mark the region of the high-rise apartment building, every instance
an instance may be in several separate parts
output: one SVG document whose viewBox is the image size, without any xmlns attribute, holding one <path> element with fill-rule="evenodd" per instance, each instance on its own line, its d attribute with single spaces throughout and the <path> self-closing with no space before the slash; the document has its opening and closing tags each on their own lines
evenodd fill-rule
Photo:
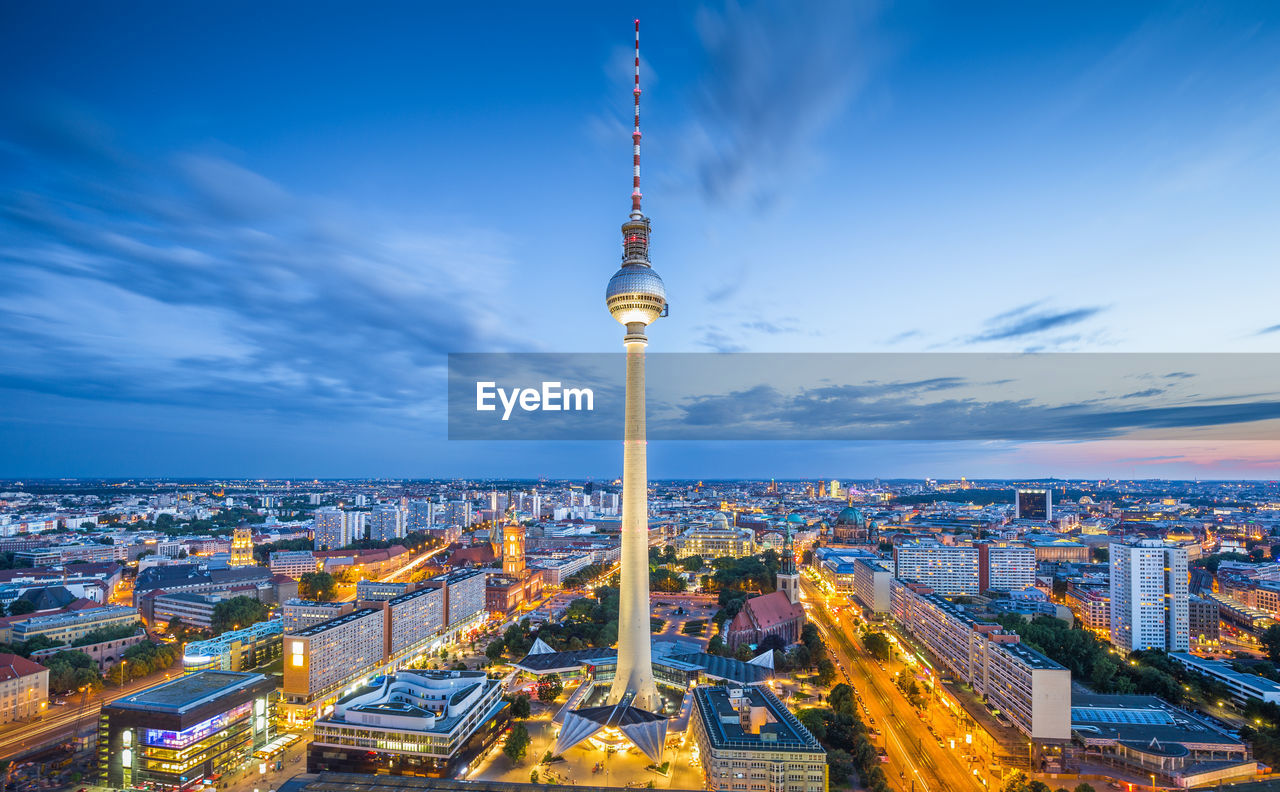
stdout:
<svg viewBox="0 0 1280 792">
<path fill-rule="evenodd" d="M 979 558 L 978 548 L 972 545 L 944 545 L 936 543 L 918 543 L 894 546 L 895 577 L 924 584 L 941 595 L 975 595 L 980 593 Z"/>
<path fill-rule="evenodd" d="M 981 543 L 977 545 L 979 552 L 979 591 L 1020 591 L 1035 585 L 1036 560 L 1035 549 L 1022 544 L 999 542 L 997 543 Z"/>
<path fill-rule="evenodd" d="M 1188 556 L 1185 548 L 1172 546 L 1155 539 L 1139 539 L 1128 543 L 1117 543 L 1109 545 L 1111 602 L 1111 640 L 1114 645 L 1128 651 L 1159 649 L 1169 652 L 1188 650 L 1190 637 Z"/>
<path fill-rule="evenodd" d="M 416 500 L 408 502 L 407 521 L 407 532 L 425 532 L 434 525 L 436 506 L 434 502 L 422 500 Z"/>
<path fill-rule="evenodd" d="M 404 537 L 406 533 L 406 512 L 397 505 L 384 505 L 374 508 L 369 517 L 369 539 L 384 541 L 391 541 Z"/>
<path fill-rule="evenodd" d="M 315 511 L 314 518 L 314 546 L 316 550 L 333 550 L 345 548 L 364 536 L 368 512 L 346 511 L 336 507 L 324 507 Z"/>
<path fill-rule="evenodd" d="M 896 580 L 891 583 L 890 599 L 894 617 L 900 625 L 927 647 L 935 658 L 944 665 L 959 679 L 971 685 L 975 693 L 986 697 L 990 706 L 1006 715 L 1015 726 L 1031 739 L 1044 742 L 1067 742 L 1071 736 L 1071 675 L 1068 669 L 1022 644 L 1018 635 L 1006 631 L 997 623 L 973 617 L 960 605 L 932 593 L 927 586 Z"/>
</svg>

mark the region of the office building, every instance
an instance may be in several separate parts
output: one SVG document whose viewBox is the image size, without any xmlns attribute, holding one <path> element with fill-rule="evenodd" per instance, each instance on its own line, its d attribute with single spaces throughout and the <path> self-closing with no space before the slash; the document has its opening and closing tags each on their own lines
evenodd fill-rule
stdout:
<svg viewBox="0 0 1280 792">
<path fill-rule="evenodd" d="M 318 572 L 320 561 L 311 550 L 303 550 L 301 551 L 274 551 L 269 554 L 269 567 L 272 574 L 282 574 L 294 579 L 300 579 L 303 574 Z"/>
<path fill-rule="evenodd" d="M 507 707 L 499 680 L 489 679 L 483 671 L 439 671 L 403 670 L 391 675 L 377 678 L 337 700 L 332 712 L 315 721 L 312 728 L 313 738 L 307 754 L 307 773 L 340 772 L 380 775 L 413 775 L 452 778 L 457 769 L 489 747 L 505 729 Z"/>
<path fill-rule="evenodd" d="M 102 704 L 98 740 L 100 785 L 116 788 L 167 790 L 185 790 L 198 786 L 201 781 L 238 770 L 274 737 L 275 721 L 271 712 L 275 693 L 275 680 L 262 674 L 202 670 Z"/>
<path fill-rule="evenodd" d="M 392 599 L 410 591 L 414 584 L 406 582 L 386 582 L 375 580 L 363 579 L 357 582 L 355 600 L 360 601 L 383 601 Z"/>
<path fill-rule="evenodd" d="M 1048 522 L 1052 520 L 1052 491 L 1045 489 L 1018 489 L 1015 494 L 1015 518 L 1040 522 Z"/>
<path fill-rule="evenodd" d="M 214 610 L 217 604 L 223 601 L 223 596 L 216 594 L 208 594 L 179 592 L 171 594 L 159 594 L 150 599 L 150 625 L 169 625 L 175 620 L 186 626 L 207 630 L 211 628 Z"/>
<path fill-rule="evenodd" d="M 694 703 L 690 727 L 704 775 L 705 789 L 717 792 L 728 790 L 747 792 L 828 792 L 829 780 L 826 752 L 817 740 L 767 687 L 754 686 L 701 686 L 693 689 Z"/>
<path fill-rule="evenodd" d="M 374 508 L 370 514 L 368 522 L 370 540 L 391 541 L 402 538 L 406 535 L 407 516 L 406 512 L 395 505 L 382 505 Z"/>
<path fill-rule="evenodd" d="M 39 716 L 48 702 L 48 669 L 33 661 L 12 653 L 0 653 L 0 724 L 30 720 Z"/>
<path fill-rule="evenodd" d="M 186 643 L 183 659 L 183 669 L 188 673 L 207 670 L 215 670 L 239 672 L 252 670 L 280 656 L 282 652 L 283 638 L 283 622 L 279 619 L 272 619 L 235 630 L 231 630 L 211 639 Z"/>
<path fill-rule="evenodd" d="M 1201 644 L 1216 644 L 1220 639 L 1220 622 L 1219 609 L 1217 603 L 1207 598 L 1196 596 L 1188 596 L 1189 629 L 1191 641 Z"/>
<path fill-rule="evenodd" d="M 1114 543 L 1109 546 L 1111 605 L 1111 642 L 1127 652 L 1156 648 L 1169 652 L 1188 651 L 1190 635 L 1189 620 L 1188 560 L 1185 548 L 1169 546 L 1161 540 L 1138 539 L 1128 543 Z"/>
<path fill-rule="evenodd" d="M 550 587 L 559 587 L 563 585 L 564 581 L 584 569 L 592 563 L 592 556 L 586 553 L 574 555 L 548 556 L 540 556 L 530 562 L 542 572 L 544 585 Z"/>
<path fill-rule="evenodd" d="M 856 558 L 853 563 L 853 597 L 875 617 L 883 616 L 890 611 L 890 583 L 893 577 L 893 572 L 889 565 L 877 559 L 871 558 Z"/>
<path fill-rule="evenodd" d="M 125 606 L 108 606 L 32 617 L 12 624 L 11 634 L 14 641 L 27 641 L 39 635 L 55 642 L 70 644 L 96 630 L 138 624 L 139 614 L 137 609 Z"/>
<path fill-rule="evenodd" d="M 878 561 L 879 557 L 870 551 L 835 547 L 820 547 L 815 550 L 815 568 L 822 578 L 835 592 L 843 594 L 853 594 L 855 589 L 855 563 L 860 560 L 871 562 Z"/>
<path fill-rule="evenodd" d="M 935 595 L 927 586 L 894 579 L 891 584 L 891 607 L 898 623 L 924 645 L 938 662 L 944 665 L 959 679 L 971 685 L 975 693 L 986 697 L 990 706 L 1000 711 L 1027 736 L 1040 742 L 1062 742 L 1070 739 L 1070 670 L 1022 644 L 1017 634 L 1005 632 L 998 623 L 978 619 L 968 614 L 962 606 Z"/>
<path fill-rule="evenodd" d="M 922 542 L 894 546 L 895 578 L 924 584 L 943 596 L 958 595 L 974 595 L 980 593 L 979 549 L 972 545 L 944 545 L 932 542 Z"/>
</svg>

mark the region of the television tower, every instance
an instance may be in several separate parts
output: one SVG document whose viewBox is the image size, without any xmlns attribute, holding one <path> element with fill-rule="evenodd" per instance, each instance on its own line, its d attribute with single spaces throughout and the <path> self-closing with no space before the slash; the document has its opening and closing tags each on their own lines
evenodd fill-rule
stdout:
<svg viewBox="0 0 1280 792">
<path fill-rule="evenodd" d="M 650 265 L 648 250 L 650 223 L 641 210 L 640 169 L 640 96 L 639 19 L 635 23 L 635 63 L 633 151 L 633 187 L 629 219 L 622 225 L 623 243 L 622 266 L 607 283 L 606 304 L 613 318 L 625 326 L 624 345 L 626 356 L 621 567 L 618 660 L 616 675 L 606 701 L 612 706 L 627 700 L 632 707 L 658 713 L 662 706 L 653 676 L 650 640 L 650 613 L 648 557 L 646 425 L 645 414 L 645 369 L 646 327 L 667 312 L 665 285 Z"/>
</svg>

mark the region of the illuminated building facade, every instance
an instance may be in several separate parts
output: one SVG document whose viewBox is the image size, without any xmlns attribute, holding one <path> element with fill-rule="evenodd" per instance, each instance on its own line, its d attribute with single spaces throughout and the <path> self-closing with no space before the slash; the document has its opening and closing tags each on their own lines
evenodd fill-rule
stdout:
<svg viewBox="0 0 1280 792">
<path fill-rule="evenodd" d="M 1109 545 L 1111 601 L 1111 642 L 1128 652 L 1155 648 L 1169 652 L 1189 650 L 1190 638 L 1188 557 L 1184 548 L 1170 546 L 1158 539 L 1138 539 L 1126 544 L 1117 543 Z"/>
<path fill-rule="evenodd" d="M 714 792 L 827 792 L 829 785 L 827 754 L 819 742 L 768 688 L 761 686 L 703 686 L 694 689 L 694 704 L 690 727 L 704 775 L 705 788 Z"/>
<path fill-rule="evenodd" d="M 229 562 L 230 567 L 255 565 L 253 550 L 252 528 L 247 525 L 240 525 L 234 529 Z"/>
<path fill-rule="evenodd" d="M 180 677 L 103 704 L 99 721 L 99 781 L 103 786 L 167 791 L 191 788 L 208 778 L 237 768 L 274 737 L 275 680 L 262 674 L 204 671 Z"/>
<path fill-rule="evenodd" d="M 336 701 L 332 712 L 313 723 L 313 740 L 308 748 L 307 769 L 308 773 L 341 772 L 389 775 L 452 776 L 457 766 L 485 750 L 502 732 L 507 722 L 507 704 L 502 697 L 502 683 L 480 671 L 441 671 L 409 670 L 378 678 Z"/>
<path fill-rule="evenodd" d="M 283 625 L 280 618 L 257 623 L 241 629 L 225 632 L 218 636 L 207 640 L 191 642 L 185 646 L 183 661 L 184 670 L 189 673 L 206 670 L 249 671 L 281 655 L 283 640 Z"/>
</svg>

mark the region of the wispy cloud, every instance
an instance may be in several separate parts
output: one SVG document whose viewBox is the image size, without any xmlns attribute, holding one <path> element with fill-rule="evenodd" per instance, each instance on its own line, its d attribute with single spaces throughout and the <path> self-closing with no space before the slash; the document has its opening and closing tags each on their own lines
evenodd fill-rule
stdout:
<svg viewBox="0 0 1280 792">
<path fill-rule="evenodd" d="M 1262 329 L 1258 331 L 1257 335 L 1264 335 L 1273 333 L 1280 332 L 1280 324 L 1276 324 Z"/>
<path fill-rule="evenodd" d="M 250 411 L 412 416 L 441 391 L 444 352 L 512 345 L 484 295 L 508 270 L 504 238 L 488 230 L 424 229 L 400 218 L 316 200 L 228 158 L 190 150 L 147 162 L 113 142 L 109 131 L 83 114 L 39 111 L 0 131 L 6 166 L 23 174 L 23 185 L 0 188 L 0 260 L 7 286 L 0 296 L 0 336 L 8 352 L 0 362 L 0 386 L 93 400 L 216 407 Z"/>
<path fill-rule="evenodd" d="M 815 166 L 814 138 L 840 113 L 864 80 L 872 62 L 866 6 L 830 1 L 799 4 L 766 1 L 742 4 L 729 0 L 719 10 L 702 9 L 696 21 L 706 58 L 706 72 L 698 88 L 694 123 L 685 136 L 692 146 L 693 168 L 701 192 L 710 203 L 771 204 L 787 177 Z"/>
<path fill-rule="evenodd" d="M 1081 323 L 1103 312 L 1106 308 L 1097 306 L 1063 310 L 1032 310 L 1042 303 L 1032 303 L 994 316 L 985 323 L 987 329 L 967 339 L 969 343 L 979 343 L 1004 340 L 1017 339 Z M 1055 341 L 1063 343 L 1078 339 L 1080 336 L 1067 336 Z"/>
</svg>

